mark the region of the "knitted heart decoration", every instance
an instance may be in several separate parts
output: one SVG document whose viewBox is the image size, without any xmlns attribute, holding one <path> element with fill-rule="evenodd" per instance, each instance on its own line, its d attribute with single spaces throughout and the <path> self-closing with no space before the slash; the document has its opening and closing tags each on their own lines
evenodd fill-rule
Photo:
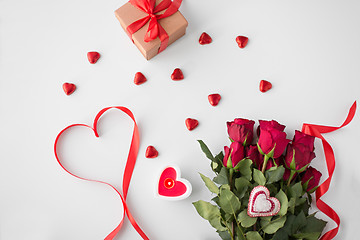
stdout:
<svg viewBox="0 0 360 240">
<path fill-rule="evenodd" d="M 280 210 L 281 205 L 280 204 L 279 200 L 273 197 L 270 197 L 270 193 L 269 191 L 266 187 L 262 186 L 258 186 L 254 188 L 251 192 L 248 204 L 248 208 L 247 212 L 250 217 L 258 217 L 273 216 L 277 214 Z"/>
<path fill-rule="evenodd" d="M 164 169 L 161 174 L 159 178 L 157 189 L 157 196 L 169 200 L 179 200 L 187 198 L 191 193 L 192 189 L 191 185 L 187 180 L 180 178 L 180 169 L 176 166 L 169 166 Z"/>
</svg>

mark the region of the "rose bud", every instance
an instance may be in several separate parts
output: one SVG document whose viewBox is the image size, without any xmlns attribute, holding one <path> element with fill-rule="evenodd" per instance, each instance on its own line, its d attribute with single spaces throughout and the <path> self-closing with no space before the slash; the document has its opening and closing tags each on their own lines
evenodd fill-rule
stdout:
<svg viewBox="0 0 360 240">
<path fill-rule="evenodd" d="M 285 169 L 285 173 L 284 171 L 283 179 L 284 181 L 288 181 L 289 178 L 291 173 L 291 170 L 290 170 L 286 168 Z M 293 175 L 293 176 L 291 180 L 291 181 L 296 177 L 297 173 L 296 173 L 294 174 Z"/>
<path fill-rule="evenodd" d="M 322 175 L 319 171 L 312 167 L 309 167 L 305 172 L 301 179 L 301 181 L 303 185 L 307 192 L 312 193 L 316 190 L 320 181 L 320 179 Z"/>
<path fill-rule="evenodd" d="M 249 145 L 246 150 L 246 158 L 252 160 L 253 164 L 256 168 L 261 169 L 263 161 L 263 155 L 260 154 L 258 150 L 257 146 L 253 145 Z"/>
<path fill-rule="evenodd" d="M 285 166 L 289 169 L 291 170 L 299 173 L 304 171 L 315 157 L 315 153 L 308 148 L 308 147 L 303 144 L 299 143 L 291 143 L 293 144 L 289 144 L 286 152 L 285 159 Z"/>
<path fill-rule="evenodd" d="M 315 137 L 301 132 L 297 130 L 296 129 L 295 134 L 293 139 L 293 143 L 299 144 L 299 143 L 304 145 L 309 148 L 309 149 L 311 152 L 314 151 L 314 143 Z"/>
<path fill-rule="evenodd" d="M 261 170 L 262 167 L 264 162 L 264 155 L 260 154 L 256 145 L 251 145 L 247 147 L 246 156 L 246 158 L 251 159 L 253 163 L 256 168 L 260 170 Z M 282 165 L 283 160 L 282 157 L 278 157 L 280 158 L 277 158 L 273 161 L 268 161 L 266 166 L 266 170 L 270 169 L 272 167 Z"/>
<path fill-rule="evenodd" d="M 230 148 L 226 146 L 224 147 L 225 155 L 223 161 L 223 165 L 228 168 L 235 168 L 242 159 L 244 159 L 244 147 L 238 142 L 232 142 L 230 146 Z"/>
<path fill-rule="evenodd" d="M 260 153 L 261 153 L 268 156 L 266 157 L 270 157 L 274 159 L 279 157 L 281 156 L 290 140 L 286 139 L 286 133 L 282 131 L 286 127 L 273 120 L 271 121 L 265 121 L 261 120 L 259 121 L 260 125 L 260 134 L 258 142 L 258 146 Z"/>
<path fill-rule="evenodd" d="M 239 142 L 245 146 L 251 144 L 253 137 L 253 130 L 255 122 L 251 120 L 238 118 L 236 119 L 235 120 L 231 122 L 227 122 L 228 133 L 231 140 L 238 142 Z"/>
<path fill-rule="evenodd" d="M 279 166 L 282 165 L 283 159 L 282 161 L 282 157 L 280 157 L 275 159 L 274 159 L 267 162 L 266 169 L 267 170 L 275 166 Z M 263 165 L 263 160 L 262 163 Z"/>
</svg>

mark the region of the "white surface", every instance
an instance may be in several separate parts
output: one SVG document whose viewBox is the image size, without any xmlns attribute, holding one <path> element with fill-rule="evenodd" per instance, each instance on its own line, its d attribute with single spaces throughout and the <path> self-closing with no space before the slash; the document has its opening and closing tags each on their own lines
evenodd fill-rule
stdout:
<svg viewBox="0 0 360 240">
<path fill-rule="evenodd" d="M 122 211 L 121 202 L 113 191 L 108 187 L 75 179 L 59 168 L 53 153 L 53 142 L 58 132 L 70 123 L 82 123 L 91 124 L 97 112 L 103 107 L 118 105 L 129 107 L 135 114 L 141 133 L 141 146 L 129 193 L 128 204 L 135 218 L 151 239 L 162 240 L 178 240 L 187 239 L 214 240 L 219 238 L 208 222 L 199 217 L 191 203 L 200 199 L 210 200 L 211 196 L 200 179 L 198 172 L 211 176 L 209 163 L 200 150 L 196 139 L 203 139 L 215 154 L 228 144 L 225 122 L 237 117 L 256 119 L 275 119 L 286 125 L 289 136 L 305 122 L 340 126 L 354 100 L 358 100 L 360 85 L 360 47 L 359 16 L 360 2 L 356 0 L 305 0 L 299 1 L 271 0 L 229 0 L 225 1 L 185 0 L 180 10 L 189 21 L 188 34 L 148 63 L 122 30 L 113 13 L 124 1 L 65 0 L 61 1 L 37 0 L 28 1 L 0 0 L 0 142 L 0 240 L 71 240 L 76 239 L 101 240 L 118 224 Z M 113 111 L 104 116 L 100 123 L 100 139 L 95 139 L 89 131 L 80 128 L 65 136 L 66 141 L 61 145 L 63 161 L 73 171 L 83 176 L 106 180 L 120 187 L 123 169 L 131 134 L 131 121 L 119 112 Z M 335 150 L 337 165 L 331 189 L 323 199 L 339 213 L 342 223 L 337 239 L 351 240 L 358 235 L 359 217 L 358 201 L 360 197 L 359 152 L 360 121 L 358 114 L 351 125 L 340 131 L 325 135 Z M 160 168 L 173 163 L 179 164 L 183 176 L 193 184 L 193 193 L 187 200 L 170 202 L 154 198 L 152 181 Z M 127 221 L 117 239 L 141 239 Z M 91 66 L 86 59 L 86 53 L 94 49 L 103 55 L 97 64 Z M 261 78 L 273 82 L 273 89 L 264 95 L 257 89 Z M 73 82 L 79 87 L 73 95 L 67 97 L 62 90 L 63 82 Z M 214 38 L 213 44 L 205 46 L 198 45 L 198 38 L 204 30 Z M 200 123 L 198 129 L 188 132 L 183 121 L 188 117 L 197 118 Z M 159 151 L 159 158 L 147 160 L 144 156 L 147 145 L 154 145 Z M 183 69 L 185 80 L 174 83 L 169 77 L 175 67 Z M 223 98 L 218 107 L 209 106 L 207 95 L 219 92 Z M 136 71 L 142 71 L 149 81 L 138 87 L 132 83 Z M 239 49 L 235 41 L 236 35 L 247 35 L 250 40 L 246 49 Z M 317 157 L 314 165 L 324 171 L 324 161 L 321 148 L 317 142 Z"/>
</svg>

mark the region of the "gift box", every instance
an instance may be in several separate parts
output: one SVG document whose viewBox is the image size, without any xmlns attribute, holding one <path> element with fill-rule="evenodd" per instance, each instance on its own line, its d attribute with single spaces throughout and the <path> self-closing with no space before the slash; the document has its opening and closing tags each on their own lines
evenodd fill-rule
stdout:
<svg viewBox="0 0 360 240">
<path fill-rule="evenodd" d="M 122 27 L 147 60 L 149 60 L 185 34 L 188 23 L 182 14 L 178 10 L 182 0 L 174 0 L 174 2 L 167 0 L 141 0 L 131 0 L 115 11 L 115 14 Z"/>
</svg>

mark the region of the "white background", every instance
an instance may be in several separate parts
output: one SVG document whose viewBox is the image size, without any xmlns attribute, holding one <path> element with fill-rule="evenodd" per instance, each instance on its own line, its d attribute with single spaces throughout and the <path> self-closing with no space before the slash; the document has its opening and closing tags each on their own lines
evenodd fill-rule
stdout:
<svg viewBox="0 0 360 240">
<path fill-rule="evenodd" d="M 61 0 L 0 0 L 0 235 L 0 240 L 102 240 L 118 224 L 123 210 L 119 198 L 109 187 L 76 179 L 64 172 L 56 162 L 53 152 L 54 139 L 59 131 L 71 123 L 91 124 L 97 112 L 104 107 L 117 105 L 129 107 L 136 116 L 141 133 L 141 143 L 138 160 L 129 190 L 128 205 L 137 221 L 151 239 L 162 240 L 180 240 L 184 239 L 215 240 L 220 238 L 211 226 L 197 214 L 191 203 L 200 199 L 210 200 L 211 196 L 201 181 L 198 171 L 213 177 L 208 161 L 201 152 L 196 139 L 203 139 L 214 153 L 219 153 L 228 142 L 225 123 L 236 117 L 255 119 L 275 119 L 287 126 L 286 131 L 291 139 L 295 129 L 300 129 L 303 122 L 337 126 L 341 124 L 354 100 L 359 100 L 360 78 L 360 1 L 308 0 L 296 1 L 274 0 L 185 0 L 180 9 L 189 22 L 187 34 L 154 59 L 146 61 L 127 37 L 113 13 L 126 0 Z M 123 114 L 114 110 L 105 115 L 99 125 L 100 138 L 96 139 L 89 130 L 78 128 L 64 136 L 60 149 L 62 160 L 70 170 L 82 176 L 108 181 L 121 188 L 122 174 L 131 136 L 132 122 Z M 358 236 L 359 214 L 358 200 L 360 196 L 359 153 L 360 120 L 357 114 L 355 119 L 347 128 L 325 135 L 335 150 L 337 166 L 330 191 L 322 198 L 340 214 L 342 224 L 337 239 L 353 240 Z M 157 174 L 167 164 L 178 164 L 182 171 L 182 176 L 193 184 L 193 193 L 188 199 L 175 202 L 164 201 L 154 197 Z M 141 239 L 127 221 L 116 239 Z M 313 164 L 327 176 L 321 146 L 317 141 L 317 157 Z M 78 88 L 72 96 L 66 96 L 61 88 L 64 82 L 74 82 Z M 204 46 L 198 45 L 198 38 L 204 30 L 213 37 L 213 44 Z M 89 64 L 86 57 L 87 51 L 99 51 L 102 56 L 96 65 Z M 169 78 L 175 67 L 183 69 L 186 78 L 176 83 Z M 145 159 L 145 148 L 152 144 L 159 150 L 159 158 Z M 223 98 L 217 107 L 210 106 L 206 97 L 212 93 L 220 93 Z M 238 35 L 246 35 L 251 40 L 245 49 L 239 49 L 234 39 Z M 133 84 L 134 73 L 142 71 L 149 80 L 139 87 Z M 190 133 L 183 122 L 189 117 L 199 119 L 200 125 Z M 262 79 L 273 82 L 273 89 L 262 94 L 257 88 Z M 329 223 L 327 230 L 336 225 Z"/>
</svg>

